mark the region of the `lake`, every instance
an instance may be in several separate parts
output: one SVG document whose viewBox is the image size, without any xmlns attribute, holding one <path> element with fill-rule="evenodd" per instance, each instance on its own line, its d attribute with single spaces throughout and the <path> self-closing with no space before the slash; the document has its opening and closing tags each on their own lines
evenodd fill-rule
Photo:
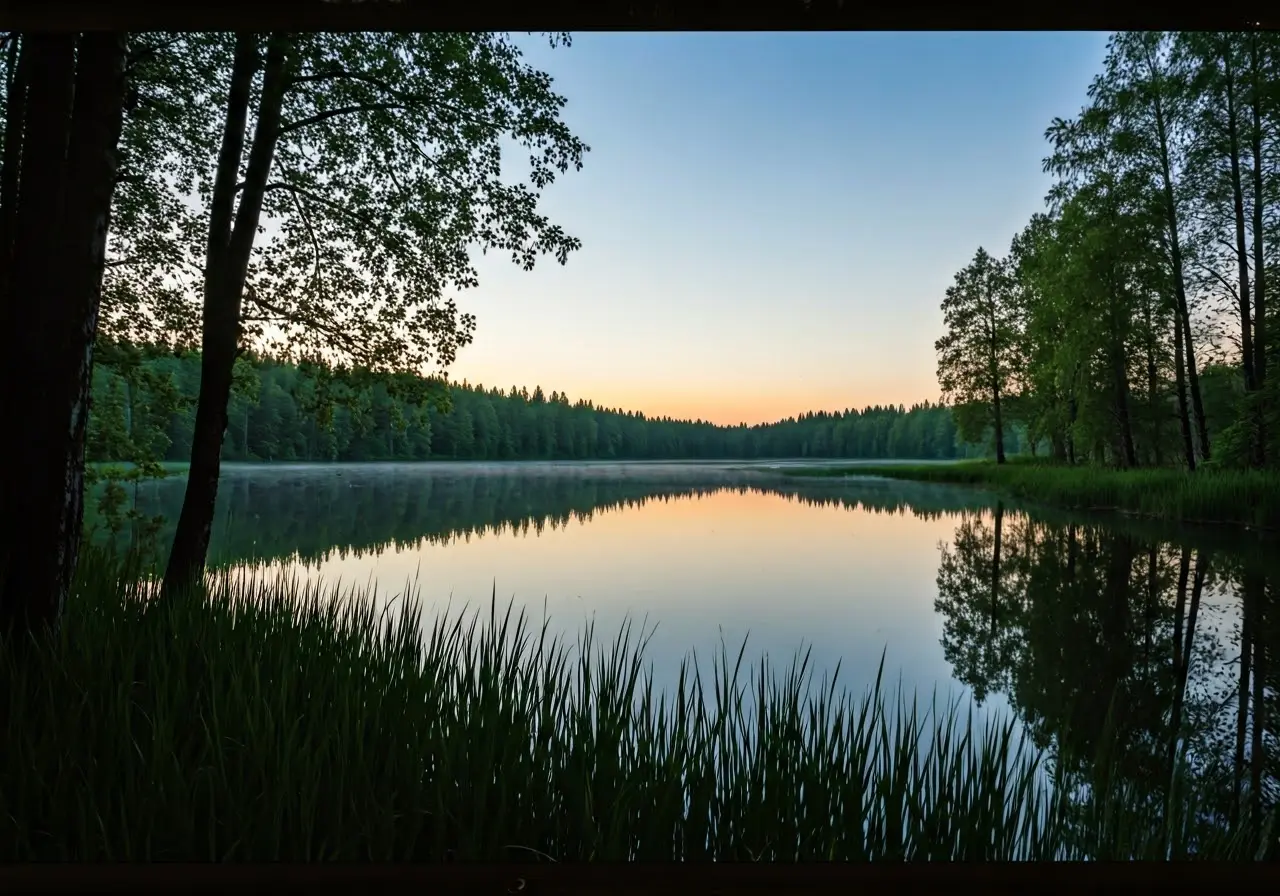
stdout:
<svg viewBox="0 0 1280 896">
<path fill-rule="evenodd" d="M 1254 736 L 1255 686 L 1240 700 L 1241 657 L 1275 655 L 1280 560 L 1263 536 L 1062 513 L 1018 505 L 975 490 L 870 478 L 787 478 L 771 463 L 458 463 L 341 466 L 229 465 L 224 470 L 209 562 L 219 566 L 258 564 L 330 583 L 376 586 L 381 601 L 414 583 L 429 613 L 509 603 L 571 637 L 593 620 L 598 637 L 612 639 L 626 620 L 654 629 L 646 652 L 659 687 L 672 684 L 681 660 L 695 653 L 705 665 L 722 646 L 734 657 L 746 638 L 746 661 L 785 665 L 803 649 L 818 681 L 833 674 L 859 695 L 873 682 L 882 660 L 886 683 L 922 698 L 974 699 L 980 716 L 1015 714 L 1040 745 L 1091 756 L 1110 717 L 1123 735 L 1125 771 L 1137 781 L 1167 780 L 1164 759 L 1179 731 L 1194 761 L 1234 792 L 1236 778 L 1273 790 L 1277 781 L 1274 711 Z M 176 479 L 149 485 L 138 493 L 140 508 L 176 520 L 184 483 Z M 1263 663 L 1262 705 L 1275 704 L 1275 670 Z"/>
</svg>

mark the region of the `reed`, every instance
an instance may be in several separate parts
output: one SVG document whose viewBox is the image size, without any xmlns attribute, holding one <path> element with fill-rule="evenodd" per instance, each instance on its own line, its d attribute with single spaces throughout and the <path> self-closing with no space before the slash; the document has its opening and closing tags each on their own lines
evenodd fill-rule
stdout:
<svg viewBox="0 0 1280 896">
<path fill-rule="evenodd" d="M 91 551 L 84 562 L 61 630 L 15 647 L 0 645 L 4 750 L 0 752 L 0 860 L 416 860 L 421 861 L 1066 859 L 1116 854 L 1233 857 L 1248 854 L 1250 842 L 1201 823 L 1193 788 L 1178 791 L 1178 826 L 1159 823 L 1141 799 L 1123 792 L 1080 801 L 1080 782 L 1060 781 L 1013 721 L 978 724 L 956 704 L 922 707 L 877 683 L 860 696 L 814 676 L 804 655 L 776 671 L 766 662 L 748 670 L 738 653 L 722 649 L 705 677 L 695 660 L 682 666 L 675 688 L 659 692 L 643 659 L 645 632 L 626 628 L 603 642 L 589 626 L 574 643 L 510 610 L 462 611 L 424 622 L 414 594 L 380 608 L 374 594 L 243 572 L 212 575 L 201 593 L 160 604 L 144 579 Z"/>
</svg>

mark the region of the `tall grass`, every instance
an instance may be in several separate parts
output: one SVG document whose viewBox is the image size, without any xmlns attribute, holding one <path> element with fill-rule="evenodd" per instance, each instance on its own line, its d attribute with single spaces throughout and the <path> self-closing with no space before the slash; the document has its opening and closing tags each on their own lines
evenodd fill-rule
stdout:
<svg viewBox="0 0 1280 896">
<path fill-rule="evenodd" d="M 1280 528 L 1280 475 L 1274 472 L 1204 469 L 1193 473 L 1171 468 L 1108 469 L 1090 466 L 1072 466 L 1022 461 L 1000 465 L 987 461 L 969 461 L 950 464 L 897 465 L 817 468 L 782 471 L 791 476 L 872 476 L 905 480 L 993 487 L 1018 498 L 1069 509 L 1118 511 L 1145 517 L 1182 522 L 1226 523 L 1267 528 Z"/>
<path fill-rule="evenodd" d="M 857 698 L 830 681 L 817 685 L 803 656 L 775 676 L 766 663 L 750 671 L 723 649 L 705 682 L 696 663 L 683 665 L 675 689 L 658 693 L 643 659 L 644 636 L 625 629 L 609 642 L 597 641 L 590 627 L 574 645 L 510 612 L 461 612 L 424 625 L 414 599 L 377 612 L 369 594 L 241 573 L 213 576 L 199 597 L 159 604 L 139 582 L 96 554 L 85 561 L 62 629 L 15 652 L 1 645 L 0 860 L 682 860 L 1032 859 L 1185 853 L 1224 857 L 1246 854 L 1250 844 L 1238 837 L 1205 838 L 1200 826 L 1170 836 L 1137 797 L 1087 803 L 1106 808 L 1102 825 L 1072 798 L 1079 785 L 1053 779 L 1012 721 L 969 725 L 954 703 L 940 712 L 886 696 L 880 682 Z M 1198 816 L 1193 792 L 1180 793 L 1180 818 Z"/>
</svg>

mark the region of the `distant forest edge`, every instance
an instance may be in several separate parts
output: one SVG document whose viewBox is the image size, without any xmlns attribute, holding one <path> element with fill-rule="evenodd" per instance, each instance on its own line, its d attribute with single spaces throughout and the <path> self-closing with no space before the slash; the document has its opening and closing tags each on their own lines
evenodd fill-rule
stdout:
<svg viewBox="0 0 1280 896">
<path fill-rule="evenodd" d="M 641 413 L 603 408 L 585 400 L 571 401 L 564 393 L 512 388 L 506 391 L 463 383 L 443 385 L 420 377 L 393 381 L 335 373 L 309 364 L 300 365 L 247 354 L 237 361 L 235 389 L 229 406 L 223 458 L 230 461 L 301 461 L 342 462 L 501 459 L 735 459 L 801 457 L 860 459 L 962 459 L 989 455 L 992 445 L 962 441 L 949 407 L 927 402 L 909 407 L 879 406 L 833 413 L 817 411 L 769 424 L 725 426 L 704 422 L 647 417 Z M 200 370 L 198 353 L 111 345 L 99 350 L 104 362 L 95 366 L 86 451 L 89 462 L 136 461 L 186 461 L 190 454 Z M 1016 426 L 1004 436 L 1008 454 L 1029 452 L 1024 428 Z M 434 399 L 448 389 L 444 409 Z"/>
</svg>

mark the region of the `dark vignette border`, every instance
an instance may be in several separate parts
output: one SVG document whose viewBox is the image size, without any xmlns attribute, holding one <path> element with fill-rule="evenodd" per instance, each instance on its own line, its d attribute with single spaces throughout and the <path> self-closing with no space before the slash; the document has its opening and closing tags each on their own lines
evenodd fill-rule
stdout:
<svg viewBox="0 0 1280 896">
<path fill-rule="evenodd" d="M 548 865 L 367 865 L 44 865 L 0 867 L 0 893 L 110 892 L 115 893 L 239 893 L 244 891 L 369 893 L 408 892 L 423 894 L 452 893 L 534 896 L 557 894 L 647 894 L 673 892 L 719 896 L 761 893 L 887 893 L 926 891 L 952 894 L 966 890 L 988 893 L 1080 893 L 1113 892 L 1134 896 L 1141 893 L 1212 892 L 1229 884 L 1235 888 L 1264 887 L 1267 879 L 1280 883 L 1280 867 L 1268 864 L 1042 863 L 814 864 Z"/>
<path fill-rule="evenodd" d="M 864 3 L 856 0 L 546 0 L 536 4 L 496 0 L 407 0 L 397 3 L 360 0 L 7 0 L 0 7 L 0 30 L 182 29 L 401 30 L 558 30 L 731 29 L 760 30 L 899 29 L 967 30 L 1280 27 L 1280 19 L 1258 0 L 1181 8 L 1147 1 L 1059 6 Z M 1213 890 L 1227 883 L 1246 887 L 1280 883 L 1280 866 L 1265 865 L 1109 863 L 1019 864 L 992 863 L 882 864 L 719 864 L 665 865 L 201 865 L 197 864 L 0 866 L 0 893 L 167 892 L 307 891 L 514 894 L 525 896 L 579 893 L 651 894 L 662 890 L 723 896 L 740 893 L 799 893 L 922 890 L 949 893 L 968 888 L 1010 893 L 1081 892 L 1160 893 Z"/>
<path fill-rule="evenodd" d="M 915 2 L 852 0 L 525 0 L 196 0 L 6 0 L 0 7 L 0 28 L 65 30 L 116 29 L 136 30 L 199 29 L 312 30 L 659 30 L 828 30 L 832 29 L 953 30 L 1112 30 L 1134 28 L 1199 29 L 1233 29 L 1257 23 L 1280 28 L 1280 19 L 1263 0 L 1178 5 L 1147 0 L 1080 0 L 1065 4 Z"/>
</svg>

